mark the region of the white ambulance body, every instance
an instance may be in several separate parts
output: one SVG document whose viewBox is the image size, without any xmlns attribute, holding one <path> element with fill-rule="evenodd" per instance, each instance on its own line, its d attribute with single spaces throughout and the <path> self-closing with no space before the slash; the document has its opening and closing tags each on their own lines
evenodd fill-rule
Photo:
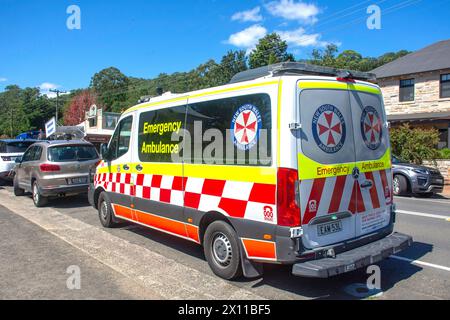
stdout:
<svg viewBox="0 0 450 320">
<path fill-rule="evenodd" d="M 388 126 L 380 89 L 376 85 L 354 79 L 370 77 L 363 73 L 340 73 L 336 70 L 295 63 L 285 63 L 237 74 L 230 85 L 178 95 L 164 95 L 131 108 L 123 114 L 108 147 L 103 150 L 104 159 L 93 176 L 89 197 L 92 205 L 98 209 L 101 222 L 106 228 L 121 220 L 126 220 L 187 239 L 203 245 L 209 265 L 218 276 L 231 280 L 242 273 L 249 278 L 262 274 L 262 263 L 292 264 L 294 275 L 313 277 L 329 277 L 375 263 L 411 245 L 411 237 L 393 232 L 395 217 L 392 190 L 391 159 Z"/>
</svg>

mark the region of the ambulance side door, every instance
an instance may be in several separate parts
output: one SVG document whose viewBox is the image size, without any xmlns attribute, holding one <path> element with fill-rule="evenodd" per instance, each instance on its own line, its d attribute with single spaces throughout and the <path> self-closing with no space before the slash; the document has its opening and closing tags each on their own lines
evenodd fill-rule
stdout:
<svg viewBox="0 0 450 320">
<path fill-rule="evenodd" d="M 133 184 L 131 171 L 132 155 L 133 127 L 135 115 L 131 114 L 121 119 L 116 128 L 116 130 L 108 146 L 108 159 L 107 164 L 109 173 L 106 176 L 104 185 L 109 196 L 116 216 L 127 219 L 133 220 L 132 205 L 132 196 Z"/>
</svg>

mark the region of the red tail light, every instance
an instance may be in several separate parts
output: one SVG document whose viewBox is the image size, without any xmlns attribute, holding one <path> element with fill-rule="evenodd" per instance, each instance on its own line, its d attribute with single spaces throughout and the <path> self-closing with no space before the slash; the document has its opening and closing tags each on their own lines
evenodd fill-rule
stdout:
<svg viewBox="0 0 450 320">
<path fill-rule="evenodd" d="M 40 167 L 40 171 L 43 172 L 56 172 L 61 170 L 60 166 L 55 164 L 41 164 Z"/>
<path fill-rule="evenodd" d="M 355 83 L 357 82 L 353 79 L 351 78 L 347 78 L 339 77 L 335 80 L 342 82 Z"/>
<path fill-rule="evenodd" d="M 297 170 L 282 168 L 278 168 L 277 193 L 277 211 L 278 225 L 282 226 L 293 227 L 301 226 L 301 213 L 298 204 L 298 183 L 299 183 Z"/>
</svg>

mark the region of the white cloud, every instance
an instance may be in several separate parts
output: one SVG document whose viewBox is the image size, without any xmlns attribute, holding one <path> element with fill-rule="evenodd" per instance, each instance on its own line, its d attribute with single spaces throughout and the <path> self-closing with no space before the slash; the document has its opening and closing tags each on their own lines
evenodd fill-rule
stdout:
<svg viewBox="0 0 450 320">
<path fill-rule="evenodd" d="M 47 95 L 47 97 L 52 98 L 56 97 L 56 93 L 52 92 L 50 92 L 50 90 L 54 90 L 60 87 L 60 85 L 55 84 L 47 82 L 45 82 L 41 84 L 40 83 L 39 87 L 41 95 Z"/>
<path fill-rule="evenodd" d="M 3 77 L 0 77 L 0 82 L 4 82 L 8 81 L 8 79 Z"/>
<path fill-rule="evenodd" d="M 235 13 L 231 18 L 232 21 L 251 22 L 259 22 L 263 20 L 263 18 L 260 14 L 260 12 L 261 8 L 258 6 L 253 9 L 245 11 Z"/>
<path fill-rule="evenodd" d="M 226 43 L 233 45 L 237 47 L 244 48 L 248 50 L 254 48 L 260 39 L 264 37 L 267 33 L 267 29 L 260 25 L 257 24 L 252 26 L 234 34 L 230 35 L 230 36 Z"/>
<path fill-rule="evenodd" d="M 309 46 L 322 47 L 326 46 L 329 42 L 321 41 L 321 35 L 317 33 L 313 34 L 306 34 L 305 29 L 301 28 L 296 29 L 288 31 L 274 31 L 279 34 L 282 39 L 288 43 L 292 47 L 307 47 Z"/>
<path fill-rule="evenodd" d="M 300 1 L 298 3 L 294 0 L 282 0 L 278 1 L 273 1 L 267 4 L 266 7 L 270 14 L 274 16 L 283 18 L 287 20 L 297 20 L 302 23 L 313 24 L 318 21 L 317 16 L 320 11 L 316 5 L 312 4 L 308 4 Z"/>
</svg>

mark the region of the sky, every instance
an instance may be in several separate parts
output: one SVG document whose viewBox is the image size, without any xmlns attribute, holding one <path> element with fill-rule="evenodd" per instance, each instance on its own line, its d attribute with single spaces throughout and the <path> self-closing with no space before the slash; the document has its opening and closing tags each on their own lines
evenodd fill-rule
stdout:
<svg viewBox="0 0 450 320">
<path fill-rule="evenodd" d="M 450 0 L 350 0 L 344 1 L 324 0 L 182 0 L 80 0 L 0 0 L 0 92 L 8 85 L 16 84 L 22 87 L 40 87 L 43 94 L 50 89 L 70 90 L 88 87 L 93 74 L 112 65 L 128 76 L 150 78 L 162 73 L 188 71 L 212 58 L 218 61 L 229 50 L 243 49 L 249 52 L 264 34 L 276 31 L 288 42 L 289 50 L 298 58 L 308 58 L 314 48 L 321 49 L 330 43 L 338 44 L 340 51 L 350 49 L 355 50 L 366 56 L 378 56 L 386 52 L 406 49 L 411 51 L 420 49 L 437 41 L 450 39 Z M 371 29 L 367 28 L 368 7 L 375 4 L 381 9 L 381 29 Z M 73 29 L 77 22 L 72 5 L 80 9 L 79 29 Z"/>
</svg>

